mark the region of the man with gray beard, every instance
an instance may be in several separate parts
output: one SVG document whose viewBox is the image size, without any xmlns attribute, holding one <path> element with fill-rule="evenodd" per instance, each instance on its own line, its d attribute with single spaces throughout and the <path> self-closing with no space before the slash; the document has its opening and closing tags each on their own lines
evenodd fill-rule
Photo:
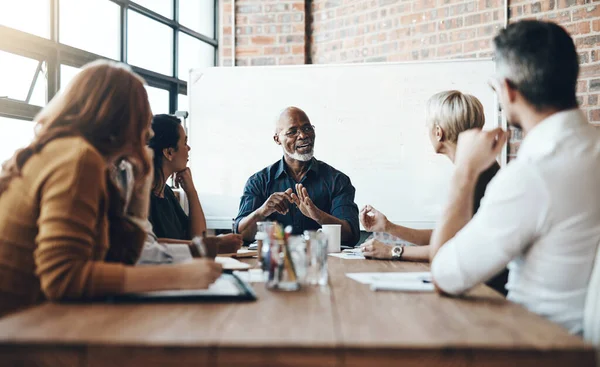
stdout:
<svg viewBox="0 0 600 367">
<path fill-rule="evenodd" d="M 315 230 L 326 224 L 341 224 L 341 241 L 343 245 L 354 246 L 357 242 L 360 235 L 357 205 L 354 203 L 355 191 L 348 176 L 323 162 L 314 158 L 315 129 L 305 112 L 296 107 L 288 107 L 280 114 L 273 139 L 283 149 L 283 158 L 253 175 L 247 181 L 240 204 L 239 213 L 235 221 L 235 229 L 248 241 L 253 241 L 256 231 L 256 223 L 265 220 L 276 221 L 285 226 L 291 225 L 295 234 L 300 234 L 305 230 Z"/>
</svg>

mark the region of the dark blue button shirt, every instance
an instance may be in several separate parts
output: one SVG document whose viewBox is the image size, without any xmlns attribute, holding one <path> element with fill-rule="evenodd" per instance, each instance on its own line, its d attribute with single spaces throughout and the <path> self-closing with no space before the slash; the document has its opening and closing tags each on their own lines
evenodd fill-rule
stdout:
<svg viewBox="0 0 600 367">
<path fill-rule="evenodd" d="M 349 241 L 342 243 L 348 246 L 353 246 L 358 242 L 360 234 L 358 214 L 358 206 L 354 203 L 355 191 L 348 176 L 323 162 L 317 160 L 313 158 L 306 174 L 300 182 L 306 189 L 313 203 L 321 210 L 337 218 L 348 222 L 352 231 L 352 236 Z M 295 180 L 287 174 L 284 158 L 251 176 L 246 183 L 240 204 L 239 213 L 235 221 L 236 229 L 241 220 L 262 206 L 272 193 L 283 192 L 289 188 L 295 191 Z M 305 230 L 316 230 L 321 226 L 313 220 L 303 215 L 296 205 L 290 204 L 288 214 L 282 215 L 276 212 L 269 216 L 267 220 L 280 222 L 283 226 L 292 225 L 294 234 L 300 234 Z"/>
</svg>

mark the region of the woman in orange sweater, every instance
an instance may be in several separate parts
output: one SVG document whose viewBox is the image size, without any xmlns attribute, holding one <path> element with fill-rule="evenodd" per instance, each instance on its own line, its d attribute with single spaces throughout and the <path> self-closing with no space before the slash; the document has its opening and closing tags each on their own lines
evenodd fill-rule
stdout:
<svg viewBox="0 0 600 367">
<path fill-rule="evenodd" d="M 133 267 L 143 245 L 146 233 L 138 224 L 147 221 L 153 163 L 145 145 L 152 134 L 150 126 L 152 116 L 143 80 L 124 65 L 100 60 L 85 66 L 63 93 L 56 96 L 35 118 L 38 123 L 36 137 L 27 147 L 16 152 L 11 159 L 3 164 L 0 176 L 0 316 L 38 303 L 46 299 L 53 301 L 90 299 L 114 294 L 171 289 L 189 289 L 206 288 L 220 276 L 221 266 L 210 260 L 202 259 L 183 264 L 156 266 Z M 136 189 L 126 208 L 121 192 L 111 177 L 110 168 L 124 158 L 134 166 Z"/>
</svg>

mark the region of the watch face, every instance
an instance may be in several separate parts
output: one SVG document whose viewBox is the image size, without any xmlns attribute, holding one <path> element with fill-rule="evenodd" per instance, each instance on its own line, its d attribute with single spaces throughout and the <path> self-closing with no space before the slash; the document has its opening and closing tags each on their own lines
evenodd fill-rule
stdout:
<svg viewBox="0 0 600 367">
<path fill-rule="evenodd" d="M 392 249 L 392 251 L 393 255 L 398 256 L 402 253 L 402 248 L 399 246 L 397 246 Z"/>
</svg>

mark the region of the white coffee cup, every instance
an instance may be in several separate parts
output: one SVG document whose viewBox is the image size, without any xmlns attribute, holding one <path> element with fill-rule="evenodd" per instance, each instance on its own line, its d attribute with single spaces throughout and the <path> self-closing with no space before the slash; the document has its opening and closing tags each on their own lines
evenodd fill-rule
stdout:
<svg viewBox="0 0 600 367">
<path fill-rule="evenodd" d="M 341 225 L 337 224 L 330 224 L 326 225 L 322 225 L 322 228 L 318 230 L 321 231 L 327 236 L 328 240 L 328 253 L 334 253 L 341 252 Z"/>
</svg>

